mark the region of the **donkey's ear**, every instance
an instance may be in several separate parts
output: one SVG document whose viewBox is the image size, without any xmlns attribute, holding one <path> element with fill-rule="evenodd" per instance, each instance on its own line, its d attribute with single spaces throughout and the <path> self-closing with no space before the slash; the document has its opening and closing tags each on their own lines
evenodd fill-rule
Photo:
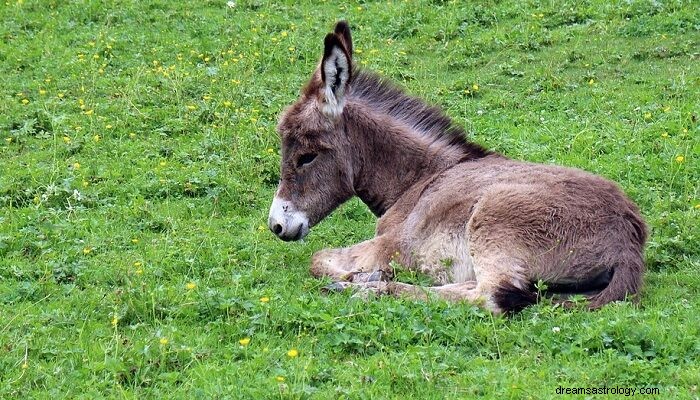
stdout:
<svg viewBox="0 0 700 400">
<path fill-rule="evenodd" d="M 350 27 L 347 21 L 338 21 L 335 27 L 334 31 L 342 40 L 346 50 L 348 54 L 352 57 L 353 51 L 353 47 Z"/>
<path fill-rule="evenodd" d="M 344 97 L 352 72 L 352 61 L 351 54 L 346 46 L 344 37 L 337 33 L 330 33 L 325 37 L 324 44 L 324 53 L 321 65 L 321 76 L 323 84 L 323 91 L 322 95 L 323 99 L 322 110 L 327 116 L 335 118 L 341 114 L 344 106 Z M 345 25 L 348 41 L 350 37 L 349 28 Z M 336 30 L 343 29 L 340 22 L 336 27 Z M 351 45 L 351 41 L 347 44 Z"/>
</svg>

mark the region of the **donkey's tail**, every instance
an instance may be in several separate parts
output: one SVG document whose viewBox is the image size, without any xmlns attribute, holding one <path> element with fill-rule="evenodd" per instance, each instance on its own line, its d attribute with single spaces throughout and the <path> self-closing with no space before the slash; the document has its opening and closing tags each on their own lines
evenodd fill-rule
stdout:
<svg viewBox="0 0 700 400">
<path fill-rule="evenodd" d="M 635 302 L 639 300 L 637 294 L 641 287 L 644 268 L 644 264 L 641 256 L 637 254 L 623 258 L 614 268 L 612 277 L 608 285 L 598 293 L 588 298 L 590 301 L 588 307 L 591 309 L 597 309 L 608 303 L 615 301 L 623 300 L 628 297 Z"/>
</svg>

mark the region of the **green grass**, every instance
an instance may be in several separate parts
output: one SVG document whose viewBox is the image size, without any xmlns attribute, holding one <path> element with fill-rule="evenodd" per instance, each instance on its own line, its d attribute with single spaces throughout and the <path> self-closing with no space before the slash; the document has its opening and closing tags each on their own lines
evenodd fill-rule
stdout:
<svg viewBox="0 0 700 400">
<path fill-rule="evenodd" d="M 663 398 L 698 398 L 700 381 L 700 162 L 700 18 L 698 1 L 490 1 L 467 5 L 450 1 L 334 3 L 241 1 L 229 8 L 226 1 L 10 1 L 0 4 L 0 398 L 475 398 L 558 398 L 556 387 L 658 387 Z M 305 243 L 282 243 L 266 230 L 266 216 L 278 179 L 279 141 L 274 129 L 279 111 L 293 101 L 321 55 L 322 38 L 341 17 L 351 20 L 359 65 L 378 71 L 412 92 L 439 106 L 468 128 L 474 140 L 514 158 L 582 168 L 616 180 L 639 205 L 652 230 L 646 256 L 649 271 L 640 308 L 628 303 L 611 305 L 598 312 L 565 311 L 543 303 L 510 318 L 494 317 L 472 306 L 413 302 L 389 297 L 366 303 L 344 294 L 325 296 L 318 290 L 328 282 L 312 279 L 306 270 L 312 252 L 324 248 L 350 245 L 373 235 L 374 218 L 358 200 L 350 201 L 312 231 Z"/>
</svg>

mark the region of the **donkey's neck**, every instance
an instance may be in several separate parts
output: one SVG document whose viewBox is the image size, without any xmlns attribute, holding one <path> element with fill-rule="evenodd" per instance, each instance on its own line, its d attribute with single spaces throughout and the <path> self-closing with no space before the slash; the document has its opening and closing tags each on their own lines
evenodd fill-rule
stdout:
<svg viewBox="0 0 700 400">
<path fill-rule="evenodd" d="M 364 104 L 356 103 L 346 105 L 344 116 L 346 131 L 351 143 L 351 156 L 353 160 L 354 186 L 355 193 L 370 209 L 377 216 L 381 216 L 406 192 L 412 187 L 470 157 L 457 146 L 450 146 L 448 142 L 438 137 L 425 136 L 393 117 L 383 114 L 378 114 Z"/>
</svg>

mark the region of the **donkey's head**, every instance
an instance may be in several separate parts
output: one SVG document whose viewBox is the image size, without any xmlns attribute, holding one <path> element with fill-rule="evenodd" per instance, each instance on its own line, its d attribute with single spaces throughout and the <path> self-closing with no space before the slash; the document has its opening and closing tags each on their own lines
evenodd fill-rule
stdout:
<svg viewBox="0 0 700 400">
<path fill-rule="evenodd" d="M 346 135 L 342 114 L 349 82 L 352 75 L 352 41 L 348 24 L 344 21 L 337 23 L 334 32 L 325 36 L 323 58 L 297 101 L 281 114 L 278 126 L 282 146 L 281 179 L 270 209 L 268 224 L 272 232 L 285 241 L 298 240 L 306 236 L 310 228 L 354 194 L 352 176 L 351 147 Z"/>
</svg>

